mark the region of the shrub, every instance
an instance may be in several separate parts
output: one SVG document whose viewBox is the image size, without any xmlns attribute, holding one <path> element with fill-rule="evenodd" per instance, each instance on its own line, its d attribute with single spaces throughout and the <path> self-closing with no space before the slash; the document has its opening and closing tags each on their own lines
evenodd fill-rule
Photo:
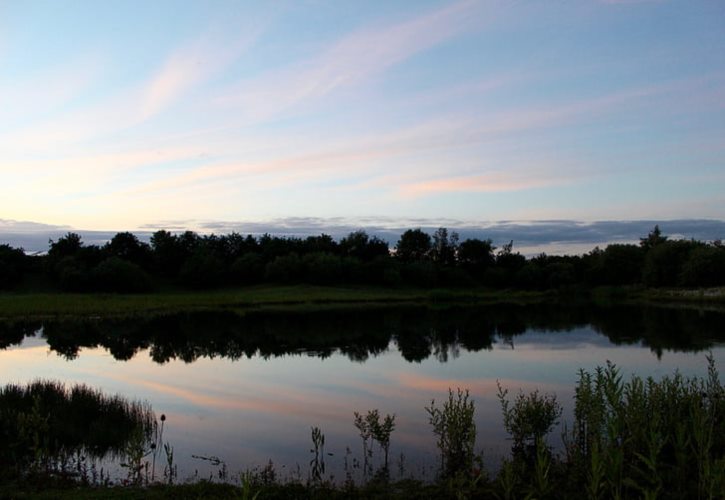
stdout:
<svg viewBox="0 0 725 500">
<path fill-rule="evenodd" d="M 95 286 L 98 290 L 114 292 L 141 292 L 151 290 L 151 281 L 149 276 L 140 266 L 116 257 L 111 257 L 100 263 L 93 271 L 93 279 Z"/>
<path fill-rule="evenodd" d="M 292 253 L 287 255 L 277 257 L 266 265 L 265 272 L 265 280 L 280 283 L 292 283 L 296 282 L 300 279 L 303 270 L 302 261 L 296 253 Z"/>
<path fill-rule="evenodd" d="M 508 389 L 503 389 L 497 380 L 498 392 L 498 397 L 501 404 L 505 429 L 512 437 L 513 441 L 512 450 L 515 456 L 522 456 L 528 459 L 532 459 L 536 450 L 537 443 L 543 443 L 546 436 L 558 422 L 562 412 L 562 408 L 556 399 L 556 395 L 541 394 L 536 390 L 527 395 L 520 391 L 512 404 L 507 398 Z"/>
<path fill-rule="evenodd" d="M 251 252 L 243 255 L 234 261 L 231 267 L 231 272 L 235 282 L 241 284 L 252 284 L 260 282 L 264 277 L 265 267 L 261 255 Z"/>
<path fill-rule="evenodd" d="M 680 275 L 680 284 L 687 286 L 715 286 L 725 284 L 725 249 L 714 246 L 703 246 L 693 250 L 683 265 Z"/>
<path fill-rule="evenodd" d="M 331 284 L 340 282 L 343 276 L 341 259 L 337 256 L 326 253 L 314 253 L 303 256 L 303 264 L 305 269 L 306 281 L 315 284 Z"/>
<path fill-rule="evenodd" d="M 673 286 L 678 284 L 683 265 L 688 258 L 691 251 L 697 243 L 679 240 L 677 241 L 667 241 L 659 244 L 650 249 L 647 254 L 645 259 L 643 271 L 643 280 L 646 285 L 651 286 Z"/>
<path fill-rule="evenodd" d="M 473 401 L 469 399 L 469 391 L 458 388 L 456 394 L 449 388 L 448 400 L 444 403 L 442 408 L 436 407 L 435 400 L 431 401 L 431 406 L 425 408 L 429 415 L 429 421 L 437 438 L 437 445 L 441 454 L 441 472 L 443 476 L 450 477 L 460 474 L 472 473 L 474 461 L 474 449 L 476 437 L 476 428 L 474 420 L 475 405 Z"/>
<path fill-rule="evenodd" d="M 182 283 L 193 288 L 208 288 L 217 286 L 223 283 L 225 275 L 225 266 L 223 261 L 212 252 L 198 251 L 186 260 L 179 273 L 179 278 Z"/>
</svg>

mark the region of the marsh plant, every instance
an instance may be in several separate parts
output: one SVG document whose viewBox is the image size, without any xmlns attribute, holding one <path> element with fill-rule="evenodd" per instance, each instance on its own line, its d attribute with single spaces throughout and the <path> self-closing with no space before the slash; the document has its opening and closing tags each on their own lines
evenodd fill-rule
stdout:
<svg viewBox="0 0 725 500">
<path fill-rule="evenodd" d="M 706 378 L 686 378 L 677 373 L 659 380 L 634 376 L 626 382 L 619 369 L 610 362 L 592 372 L 580 371 L 575 392 L 574 420 L 569 428 L 563 427 L 564 451 L 555 455 L 546 442 L 561 416 L 561 407 L 554 396 L 535 391 L 510 399 L 508 390 L 498 386 L 504 427 L 512 438 L 512 454 L 505 458 L 497 474 L 489 479 L 474 451 L 476 436 L 475 407 L 467 389 L 448 390 L 448 398 L 440 405 L 433 401 L 425 408 L 440 451 L 440 475 L 434 483 L 404 479 L 398 482 L 370 481 L 356 487 L 348 473 L 342 490 L 325 481 L 325 436 L 317 426 L 311 429 L 312 446 L 307 485 L 302 484 L 302 472 L 297 467 L 297 480 L 285 484 L 278 482 L 271 463 L 260 472 L 242 479 L 242 487 L 234 492 L 244 498 L 255 498 L 261 488 L 288 492 L 279 497 L 303 498 L 313 491 L 324 497 L 365 497 L 400 492 L 402 498 L 417 495 L 427 487 L 426 497 L 446 498 L 613 499 L 634 498 L 721 499 L 725 490 L 725 391 L 711 355 Z M 173 448 L 163 441 L 165 416 L 158 424 L 147 406 L 107 397 L 87 388 L 68 390 L 62 384 L 37 382 L 24 387 L 8 386 L 0 391 L 0 436 L 5 446 L 0 447 L 1 480 L 10 474 L 34 484 L 38 474 L 55 477 L 74 468 L 77 484 L 108 484 L 108 477 L 86 462 L 86 457 L 105 452 L 123 459 L 128 473 L 126 484 L 144 486 L 155 481 L 156 461 L 165 459 L 164 482 L 173 483 L 177 473 Z M 377 409 L 364 414 L 354 413 L 354 423 L 362 438 L 364 456 L 371 458 L 375 441 L 379 444 L 384 465 L 380 470 L 386 472 L 391 435 L 395 428 L 395 415 L 382 416 Z M 69 400 L 102 420 L 93 424 L 112 433 L 124 426 L 128 431 L 119 442 L 100 436 L 86 420 L 84 429 L 68 417 L 88 418 L 77 408 L 68 410 Z M 221 467 L 219 480 L 227 480 L 226 464 L 217 457 L 191 456 Z M 61 423 L 68 423 L 69 428 L 57 430 Z M 348 448 L 345 461 L 352 455 Z"/>
<path fill-rule="evenodd" d="M 575 421 L 572 429 L 565 437 L 567 454 L 566 459 L 570 480 L 585 485 L 590 498 L 664 497 L 687 498 L 720 498 L 725 488 L 725 390 L 720 382 L 713 358 L 708 356 L 708 377 L 687 379 L 676 373 L 659 381 L 634 376 L 624 383 L 620 370 L 610 363 L 592 373 L 580 370 L 575 397 Z"/>
<path fill-rule="evenodd" d="M 154 420 L 153 413 L 148 405 L 129 401 L 119 396 L 110 396 L 84 385 L 68 387 L 59 382 L 39 380 L 25 385 L 10 384 L 0 388 L 0 437 L 4 444 L 0 449 L 0 460 L 5 474 L 22 473 L 26 471 L 44 471 L 49 472 L 67 464 L 73 456 L 91 460 L 107 457 L 115 458 L 125 455 L 129 442 L 138 439 L 146 440 L 151 434 Z"/>
<path fill-rule="evenodd" d="M 395 415 L 386 414 L 381 421 L 381 416 L 378 408 L 367 412 L 364 417 L 357 412 L 354 412 L 354 425 L 358 430 L 363 443 L 363 452 L 364 460 L 363 467 L 366 475 L 370 466 L 372 468 L 372 442 L 376 440 L 383 454 L 383 463 L 381 470 L 386 476 L 389 472 L 389 457 L 390 441 L 391 435 L 395 428 Z M 372 441 L 368 444 L 368 440 Z"/>
<path fill-rule="evenodd" d="M 561 406 L 558 402 L 555 395 L 542 394 L 537 390 L 525 395 L 521 390 L 512 403 L 508 398 L 508 389 L 504 389 L 497 380 L 498 396 L 502 410 L 505 429 L 512 439 L 512 451 L 515 458 L 522 458 L 533 464 L 541 448 L 545 446 L 546 437 L 558 422 L 562 412 Z"/>
<path fill-rule="evenodd" d="M 310 467 L 311 481 L 314 483 L 320 483 L 325 473 L 324 449 L 325 437 L 320 428 L 315 426 L 311 430 L 311 435 L 313 446 L 313 448 L 309 451 L 314 455 L 310 462 Z"/>
<path fill-rule="evenodd" d="M 475 407 L 468 390 L 457 389 L 456 394 L 449 388 L 448 400 L 444 402 L 442 408 L 437 406 L 434 399 L 429 407 L 425 408 L 429 415 L 429 421 L 437 438 L 437 446 L 441 455 L 441 472 L 444 477 L 451 477 L 460 473 L 472 473 L 475 458 L 474 449 L 476 437 L 476 426 L 474 420 Z"/>
<path fill-rule="evenodd" d="M 126 483 L 135 485 L 148 484 L 156 482 L 156 463 L 163 452 L 165 463 L 163 473 L 164 483 L 172 485 L 177 475 L 177 468 L 174 462 L 174 450 L 170 443 L 163 440 L 164 429 L 167 418 L 163 413 L 158 420 L 154 420 L 151 427 L 151 431 L 146 433 L 138 431 L 132 435 L 126 444 L 124 452 L 124 461 L 119 465 L 126 470 Z"/>
</svg>

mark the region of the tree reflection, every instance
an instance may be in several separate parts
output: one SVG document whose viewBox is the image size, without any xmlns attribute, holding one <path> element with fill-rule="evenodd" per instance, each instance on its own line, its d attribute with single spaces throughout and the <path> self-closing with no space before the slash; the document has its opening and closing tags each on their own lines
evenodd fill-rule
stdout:
<svg viewBox="0 0 725 500">
<path fill-rule="evenodd" d="M 513 348 L 515 339 L 528 331 L 559 332 L 589 327 L 616 344 L 642 343 L 659 356 L 666 350 L 697 352 L 708 349 L 725 337 L 725 316 L 722 312 L 626 305 L 604 307 L 588 305 L 498 305 L 482 307 L 455 307 L 436 309 L 413 307 L 305 312 L 206 311 L 182 313 L 143 318 L 123 319 L 49 320 L 41 322 L 0 322 L 0 349 L 20 345 L 25 337 L 41 334 L 52 351 L 69 360 L 75 359 L 83 348 L 103 347 L 117 360 L 126 361 L 147 350 L 155 363 L 162 364 L 176 359 L 191 363 L 200 358 L 224 358 L 234 360 L 258 356 L 266 359 L 281 356 L 307 355 L 323 358 L 339 353 L 356 362 L 363 362 L 388 351 L 394 345 L 406 361 L 419 362 L 432 357 L 441 362 L 456 358 L 461 352 L 491 349 L 495 343 L 509 343 Z M 567 341 L 556 336 L 557 342 Z"/>
</svg>

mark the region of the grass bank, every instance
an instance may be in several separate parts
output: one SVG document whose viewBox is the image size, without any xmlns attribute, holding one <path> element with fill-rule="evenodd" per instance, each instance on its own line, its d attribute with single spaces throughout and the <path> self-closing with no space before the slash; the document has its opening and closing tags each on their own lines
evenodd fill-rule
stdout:
<svg viewBox="0 0 725 500">
<path fill-rule="evenodd" d="M 434 289 L 351 287 L 327 287 L 308 285 L 284 286 L 263 285 L 233 289 L 202 291 L 169 291 L 144 294 L 43 293 L 0 293 L 0 318 L 23 318 L 36 319 L 52 317 L 126 316 L 206 309 L 243 309 L 247 308 L 280 309 L 321 309 L 340 306 L 349 307 L 381 306 L 391 304 L 429 304 L 452 303 L 538 302 L 553 298 L 552 293 L 477 289 Z"/>
<path fill-rule="evenodd" d="M 521 303 L 528 304 L 551 302 L 568 303 L 574 300 L 590 300 L 599 304 L 642 303 L 691 307 L 713 306 L 718 308 L 725 305 L 725 288 L 687 289 L 627 287 L 613 287 L 581 288 L 541 291 L 509 290 L 478 288 L 454 288 L 436 289 L 371 287 L 367 286 L 260 285 L 228 289 L 191 291 L 185 290 L 166 290 L 145 294 L 69 293 L 50 291 L 37 292 L 29 291 L 0 293 L 0 319 L 13 319 L 17 318 L 38 319 L 57 317 L 87 317 L 92 316 L 111 317 L 160 314 L 172 312 L 211 309 L 318 310 L 338 308 L 394 306 L 400 304 L 416 305 Z"/>
</svg>

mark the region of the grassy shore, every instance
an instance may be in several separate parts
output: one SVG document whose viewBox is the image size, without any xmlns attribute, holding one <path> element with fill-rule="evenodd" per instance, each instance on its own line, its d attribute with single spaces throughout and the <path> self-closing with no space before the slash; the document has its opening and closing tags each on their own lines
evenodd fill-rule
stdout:
<svg viewBox="0 0 725 500">
<path fill-rule="evenodd" d="M 545 292 L 507 291 L 479 289 L 437 289 L 429 290 L 405 288 L 343 287 L 329 287 L 306 285 L 287 286 L 262 285 L 242 288 L 206 291 L 168 291 L 145 294 L 113 294 L 39 293 L 29 292 L 0 294 L 0 318 L 38 318 L 55 317 L 122 316 L 206 309 L 244 309 L 249 308 L 280 309 L 298 309 L 302 308 L 323 309 L 329 307 L 359 307 L 404 304 L 525 302 L 537 302 L 552 298 L 553 294 Z"/>
<path fill-rule="evenodd" d="M 549 291 L 498 290 L 482 288 L 465 289 L 461 288 L 435 289 L 367 287 L 363 286 L 261 285 L 240 288 L 202 291 L 168 290 L 144 294 L 119 294 L 44 292 L 25 291 L 0 293 L 0 319 L 99 316 L 107 317 L 158 314 L 180 311 L 211 309 L 258 309 L 273 310 L 308 309 L 321 310 L 333 308 L 370 307 L 404 304 L 427 305 L 467 303 L 491 304 L 496 303 L 535 303 L 568 301 L 582 299 L 602 303 L 634 302 L 667 305 L 725 305 L 725 288 L 695 289 L 656 289 L 605 287 L 601 288 Z"/>
</svg>

